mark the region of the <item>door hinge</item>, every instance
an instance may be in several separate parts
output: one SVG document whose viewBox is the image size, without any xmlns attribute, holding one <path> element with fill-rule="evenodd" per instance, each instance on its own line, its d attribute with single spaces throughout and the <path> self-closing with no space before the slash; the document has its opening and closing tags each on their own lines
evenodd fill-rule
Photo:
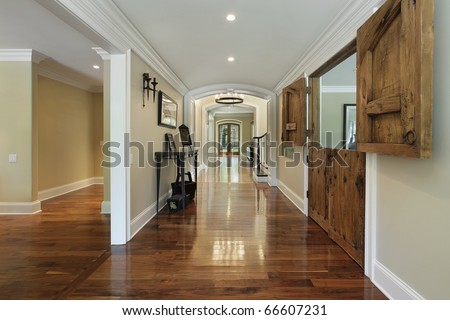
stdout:
<svg viewBox="0 0 450 320">
<path fill-rule="evenodd" d="M 308 190 L 306 195 L 309 200 L 310 194 L 309 190 Z"/>
<path fill-rule="evenodd" d="M 312 90 L 312 87 L 311 86 L 307 86 L 306 88 L 306 92 L 307 94 L 311 94 Z"/>
<path fill-rule="evenodd" d="M 306 130 L 305 131 L 306 137 L 308 138 L 312 138 L 314 133 L 314 129 L 308 129 Z"/>
<path fill-rule="evenodd" d="M 306 162 L 309 166 L 310 161 L 309 160 L 309 156 L 310 155 L 306 156 Z"/>
</svg>

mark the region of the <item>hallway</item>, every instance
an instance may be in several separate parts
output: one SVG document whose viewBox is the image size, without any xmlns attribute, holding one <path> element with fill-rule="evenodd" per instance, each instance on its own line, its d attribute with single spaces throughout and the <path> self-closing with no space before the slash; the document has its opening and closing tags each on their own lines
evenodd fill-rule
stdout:
<svg viewBox="0 0 450 320">
<path fill-rule="evenodd" d="M 363 275 L 363 271 L 313 222 L 304 216 L 278 189 L 252 183 L 250 169 L 224 163 L 218 168 L 200 172 L 196 203 L 190 203 L 185 212 L 169 213 L 165 207 L 159 217 L 159 229 L 155 228 L 155 219 L 150 223 L 126 246 L 114 247 L 111 255 L 93 274 L 67 297 L 71 299 L 246 299 L 385 299 L 384 295 Z"/>
<path fill-rule="evenodd" d="M 218 168 L 200 172 L 197 199 L 189 204 L 185 212 L 169 213 L 165 207 L 159 214 L 159 228 L 155 228 L 156 220 L 151 221 L 128 245 L 109 248 L 109 217 L 99 215 L 103 187 L 96 185 L 44 202 L 42 214 L 30 216 L 0 216 L 0 299 L 199 299 L 385 299 L 384 295 L 363 275 L 363 271 L 312 221 L 304 216 L 277 188 L 270 188 L 265 184 L 255 185 L 251 178 L 251 169 L 237 166 L 237 157 L 232 157 Z"/>
</svg>

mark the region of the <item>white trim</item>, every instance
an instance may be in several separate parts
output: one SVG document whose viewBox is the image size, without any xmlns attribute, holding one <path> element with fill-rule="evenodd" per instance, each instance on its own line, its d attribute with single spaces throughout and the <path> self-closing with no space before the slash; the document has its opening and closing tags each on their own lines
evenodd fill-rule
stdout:
<svg viewBox="0 0 450 320">
<path fill-rule="evenodd" d="M 25 215 L 36 214 L 41 212 L 41 201 L 37 201 L 33 202 L 16 202 L 10 203 L 4 202 L 0 202 L 0 215 Z"/>
<path fill-rule="evenodd" d="M 371 279 L 374 277 L 374 264 L 377 259 L 376 253 L 377 237 L 376 238 L 377 227 L 376 221 L 377 211 L 377 154 L 367 153 L 366 156 L 366 189 L 365 212 L 365 267 L 364 269 L 365 275 Z"/>
<path fill-rule="evenodd" d="M 281 192 L 299 209 L 302 213 L 306 215 L 304 211 L 305 204 L 303 199 L 288 187 L 281 181 L 278 181 L 278 187 Z"/>
<path fill-rule="evenodd" d="M 155 201 L 154 203 L 147 208 L 142 212 L 135 218 L 132 220 L 131 225 L 131 239 L 150 221 L 156 216 L 156 208 L 157 206 Z M 165 207 L 167 200 L 170 196 L 172 191 L 168 191 L 168 192 L 161 197 L 160 196 L 159 205 L 159 210 L 163 209 Z"/>
<path fill-rule="evenodd" d="M 322 94 L 323 93 L 356 93 L 356 86 L 321 86 L 320 90 Z"/>
<path fill-rule="evenodd" d="M 110 125 L 111 129 L 110 136 L 110 141 L 118 144 L 115 152 L 119 155 L 121 159 L 125 159 L 125 153 L 129 150 L 125 150 L 124 139 L 124 134 L 130 133 L 130 87 L 131 52 L 129 49 L 126 54 L 111 55 L 111 71 L 110 75 L 111 83 Z M 130 168 L 125 165 L 124 161 L 120 161 L 119 165 L 115 166 L 110 169 L 111 179 L 111 245 L 125 245 L 130 238 Z"/>
<path fill-rule="evenodd" d="M 363 0 L 358 1 L 349 1 L 347 5 L 342 8 L 341 12 L 336 15 L 336 18 L 331 21 L 328 26 L 317 38 L 317 39 L 306 52 L 304 56 L 300 58 L 298 63 L 294 65 L 282 80 L 275 86 L 274 90 L 277 94 L 281 94 L 283 88 L 297 80 L 302 74 L 306 73 L 310 74 L 316 70 L 329 59 L 345 45 L 349 43 L 356 38 L 356 31 L 373 13 L 373 8 L 384 2 L 385 0 Z"/>
<path fill-rule="evenodd" d="M 57 2 L 69 12 L 87 25 L 109 43 L 123 53 L 130 49 L 138 55 L 145 63 L 149 65 L 172 86 L 183 95 L 189 90 L 186 86 L 164 61 L 133 24 L 128 19 L 117 6 L 113 1 L 90 1 L 68 0 L 57 0 Z"/>
<path fill-rule="evenodd" d="M 96 184 L 103 184 L 103 177 L 95 177 L 87 179 L 68 184 L 48 189 L 44 190 L 38 192 L 38 200 L 42 201 L 62 195 Z"/>
<path fill-rule="evenodd" d="M 110 55 L 107 51 L 100 47 L 92 47 L 92 48 L 102 59 L 102 60 L 106 61 L 105 60 L 109 61 L 110 59 Z"/>
<path fill-rule="evenodd" d="M 376 261 L 374 265 L 374 276 L 372 281 L 389 299 L 396 300 L 425 300 L 425 298 L 423 297 L 413 289 L 406 283 L 398 277 L 390 270 L 381 263 Z"/>
<path fill-rule="evenodd" d="M 102 204 L 101 209 L 101 213 L 107 215 L 107 214 L 111 214 L 111 202 L 109 201 L 103 201 Z"/>
<path fill-rule="evenodd" d="M 47 59 L 47 56 L 37 51 L 30 49 L 0 49 L 0 62 L 30 62 L 39 63 L 43 60 Z"/>
<path fill-rule="evenodd" d="M 102 93 L 103 91 L 103 87 L 101 86 L 91 86 L 84 82 L 72 79 L 68 77 L 55 72 L 49 69 L 43 67 L 39 65 L 38 74 L 38 75 L 57 81 L 76 88 L 86 91 L 94 93 Z"/>
</svg>

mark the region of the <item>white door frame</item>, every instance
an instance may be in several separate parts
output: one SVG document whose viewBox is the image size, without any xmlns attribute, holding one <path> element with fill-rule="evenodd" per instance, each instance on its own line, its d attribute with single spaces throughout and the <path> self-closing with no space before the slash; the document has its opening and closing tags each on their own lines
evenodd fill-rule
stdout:
<svg viewBox="0 0 450 320">
<path fill-rule="evenodd" d="M 111 245 L 122 245 L 127 243 L 130 239 L 130 168 L 125 165 L 125 154 L 130 151 L 125 149 L 125 134 L 130 132 L 130 85 L 131 49 L 124 54 L 111 55 L 111 87 L 110 94 L 111 98 L 110 133 L 110 140 L 112 143 L 110 150 L 114 152 L 116 158 L 120 160 L 118 164 L 112 167 L 110 171 L 111 175 Z"/>
</svg>

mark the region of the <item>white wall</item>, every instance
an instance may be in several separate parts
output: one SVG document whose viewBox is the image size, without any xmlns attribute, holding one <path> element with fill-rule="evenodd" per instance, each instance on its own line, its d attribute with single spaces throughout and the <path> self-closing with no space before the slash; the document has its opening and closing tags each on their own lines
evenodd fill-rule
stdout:
<svg viewBox="0 0 450 320">
<path fill-rule="evenodd" d="M 376 214 L 376 260 L 374 281 L 394 298 L 405 298 L 407 293 L 417 294 L 425 299 L 450 299 L 450 232 L 448 231 L 450 224 L 450 112 L 449 104 L 450 92 L 448 88 L 450 81 L 450 0 L 435 0 L 435 47 L 433 131 L 433 158 L 429 160 L 408 159 L 383 156 L 378 156 Z M 404 282 L 406 286 L 403 290 L 396 290 L 397 278 Z"/>
</svg>

